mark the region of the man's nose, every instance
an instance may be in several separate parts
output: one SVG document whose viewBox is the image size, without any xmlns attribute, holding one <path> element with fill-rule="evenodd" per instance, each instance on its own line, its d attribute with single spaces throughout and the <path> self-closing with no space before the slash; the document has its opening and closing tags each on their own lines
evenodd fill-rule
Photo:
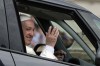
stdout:
<svg viewBox="0 0 100 66">
<path fill-rule="evenodd" d="M 34 32 L 32 31 L 30 31 L 30 35 L 33 37 L 34 36 Z"/>
</svg>

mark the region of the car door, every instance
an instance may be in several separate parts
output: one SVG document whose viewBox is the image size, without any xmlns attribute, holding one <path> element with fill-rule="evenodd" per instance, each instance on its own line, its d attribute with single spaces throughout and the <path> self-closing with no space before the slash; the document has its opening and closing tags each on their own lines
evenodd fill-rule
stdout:
<svg viewBox="0 0 100 66">
<path fill-rule="evenodd" d="M 66 19 L 65 17 L 69 17 L 67 19 L 71 19 L 70 18 L 71 15 L 72 16 L 74 13 L 78 18 L 78 19 L 82 21 L 83 22 L 79 17 L 75 11 L 74 9 L 67 9 L 69 10 L 65 9 L 66 13 L 67 11 L 67 16 L 64 11 L 64 13 L 61 13 L 63 12 L 58 10 L 60 10 L 60 7 L 59 9 L 57 9 L 58 12 L 57 13 L 55 8 L 55 10 L 53 13 L 52 7 L 50 11 L 49 10 L 47 7 L 43 7 L 48 9 L 46 10 L 47 9 L 42 9 L 35 6 L 37 6 L 36 3 L 33 7 L 33 2 L 28 2 L 27 4 L 25 0 L 25 3 L 23 2 L 25 4 L 17 5 L 20 6 L 22 5 L 22 8 L 18 8 L 21 10 L 18 10 L 26 13 L 29 13 L 35 16 L 36 16 L 37 20 L 39 20 L 38 24 L 40 22 L 42 22 L 41 24 L 39 24 L 41 27 L 45 29 L 44 32 L 45 32 L 49 29 L 47 28 L 52 24 L 48 21 L 51 20 L 55 20 L 53 21 L 58 20 Z M 64 62 L 58 63 L 58 61 L 56 61 L 56 62 L 52 60 L 39 57 L 25 53 L 25 50 L 24 50 L 22 45 L 25 45 L 22 43 L 16 43 L 17 45 L 14 49 L 14 44 L 13 42 L 11 47 L 15 50 L 17 51 L 13 51 L 12 54 L 13 57 L 15 62 L 16 66 L 21 66 L 25 65 L 23 66 L 27 65 L 25 66 L 30 65 L 28 66 L 35 65 L 40 65 L 38 64 L 42 65 L 50 65 L 48 64 L 55 65 L 71 65 L 73 64 L 62 63 Z M 91 55 L 87 52 L 89 54 L 92 58 L 94 61 L 94 56 L 95 56 L 90 50 L 89 48 L 86 49 L 86 51 L 89 51 L 87 49 L 89 49 L 90 53 L 93 55 Z M 21 25 L 18 24 L 19 28 L 20 29 L 21 29 Z M 18 12 L 16 12 L 15 16 L 17 13 L 17 17 L 18 17 Z M 21 53 L 21 49 L 23 50 L 23 53 Z M 42 64 L 45 62 L 47 64 Z M 86 63 L 82 64 L 84 66 L 85 64 Z M 44 21 L 43 22 L 43 18 L 44 18 Z M 31 4 L 31 6 L 27 6 L 30 5 Z M 24 5 L 25 8 L 23 8 Z M 23 37 L 18 37 L 21 38 Z M 63 8 L 61 8 L 62 9 L 63 10 Z M 68 15 L 70 14 L 70 16 Z M 17 18 L 15 19 L 17 20 Z M 20 22 L 19 20 L 18 22 Z M 40 25 L 42 24 L 42 26 Z M 45 27 L 46 25 L 47 27 Z M 20 49 L 18 49 L 19 47 Z M 44 23 L 43 23 L 44 22 L 46 22 Z M 25 46 L 24 47 L 25 49 Z M 38 63 L 37 62 L 38 60 Z"/>
<path fill-rule="evenodd" d="M 46 66 L 44 65 L 49 66 L 53 65 L 56 66 L 70 66 L 75 64 L 64 63 L 62 62 L 57 62 L 57 61 L 45 58 L 39 57 L 40 56 L 36 56 L 29 54 L 28 55 L 25 51 L 25 47 L 23 37 L 23 33 L 21 29 L 21 24 L 20 19 L 18 14 L 19 14 L 17 10 L 16 3 L 14 0 L 5 0 L 6 12 L 7 15 L 6 15 L 8 23 L 8 30 L 9 34 L 7 35 L 9 35 L 10 51 L 14 62 L 15 66 Z M 6 53 L 5 55 L 7 55 Z"/>
<path fill-rule="evenodd" d="M 8 32 L 7 27 L 8 29 L 7 24 L 6 15 L 5 11 L 6 11 L 5 7 L 6 9 L 5 4 L 5 0 L 0 0 L 0 66 L 15 66 L 14 63 L 14 62 L 9 49 L 9 42 L 8 38 L 9 40 L 8 36 Z"/>
<path fill-rule="evenodd" d="M 52 66 L 50 65 L 57 66 L 75 66 L 77 65 L 67 63 L 59 62 L 52 60 L 44 58 L 43 58 L 36 56 L 29 55 L 25 54 L 24 55 L 22 54 L 12 53 L 13 56 L 16 64 L 16 66 Z"/>
</svg>

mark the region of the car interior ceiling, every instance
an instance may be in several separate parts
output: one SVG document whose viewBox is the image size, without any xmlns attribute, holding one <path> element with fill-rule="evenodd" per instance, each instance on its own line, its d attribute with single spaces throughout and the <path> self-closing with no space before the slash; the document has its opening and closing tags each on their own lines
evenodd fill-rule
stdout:
<svg viewBox="0 0 100 66">
<path fill-rule="evenodd" d="M 36 16 L 37 17 L 38 17 L 51 20 L 56 20 L 54 19 L 59 20 L 72 20 L 72 18 L 67 14 L 62 13 L 58 12 L 56 12 L 44 9 L 31 6 L 19 5 L 18 8 L 19 11 L 22 12 L 28 13 Z"/>
</svg>

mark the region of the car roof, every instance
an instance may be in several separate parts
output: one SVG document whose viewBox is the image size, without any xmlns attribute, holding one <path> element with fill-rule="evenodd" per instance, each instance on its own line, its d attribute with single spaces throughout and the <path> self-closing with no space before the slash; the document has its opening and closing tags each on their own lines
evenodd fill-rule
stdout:
<svg viewBox="0 0 100 66">
<path fill-rule="evenodd" d="M 64 7 L 66 9 L 66 6 L 67 8 L 71 8 L 71 9 L 78 9 L 78 10 L 88 11 L 89 12 L 88 10 L 85 9 L 86 9 L 74 3 L 72 3 L 71 1 L 65 1 L 65 0 L 15 0 L 21 4 L 22 3 L 23 4 L 25 2 L 25 3 L 28 3 L 28 2 L 34 2 L 34 3 L 42 3 L 42 4 L 47 4 L 48 5 L 56 6 L 57 7 L 63 8 Z M 67 16 L 67 20 L 71 20 L 72 18 L 70 16 L 65 14 L 65 17 L 64 14 L 61 13 L 55 13 L 58 14 L 58 15 L 56 15 L 54 14 L 55 12 L 52 12 L 44 9 L 41 9 L 41 8 L 35 8 L 35 7 L 32 7 L 30 6 L 30 12 L 27 11 L 28 13 L 33 14 L 33 15 L 38 16 L 40 17 L 40 14 L 39 13 L 41 13 L 42 14 L 43 13 L 43 15 L 41 16 L 42 19 L 44 14 L 44 15 L 44 18 L 47 18 L 47 19 L 49 18 L 50 19 L 51 15 L 53 18 L 51 18 L 52 19 L 55 17 L 55 19 L 59 20 L 66 19 Z M 20 8 L 21 10 L 20 11 L 22 10 L 23 11 L 23 9 L 22 8 Z M 58 15 L 63 17 L 58 17 Z M 33 12 L 33 9 L 34 9 L 34 12 Z M 28 9 L 29 9 L 29 6 Z M 35 10 L 37 10 L 35 11 Z M 37 13 L 37 12 L 39 12 Z M 46 15 L 46 17 L 45 16 Z M 26 6 L 25 7 L 26 7 Z M 26 9 L 25 10 L 26 10 Z M 45 14 L 45 15 L 44 15 Z M 49 16 L 48 16 L 49 15 Z M 63 15 L 63 16 L 62 15 Z M 48 17 L 47 16 L 48 16 Z"/>
<path fill-rule="evenodd" d="M 24 2 L 24 1 L 36 1 L 36 2 L 48 3 L 48 4 L 58 5 L 58 6 L 69 7 L 69 8 L 74 8 L 74 9 L 84 10 L 84 11 L 88 11 L 88 10 L 72 2 L 70 0 L 22 0 Z M 18 2 L 19 1 L 20 2 L 21 0 L 16 0 Z"/>
<path fill-rule="evenodd" d="M 41 0 L 43 1 L 56 4 L 69 7 L 72 8 L 83 10 L 88 11 L 88 10 L 74 3 L 69 0 Z"/>
</svg>

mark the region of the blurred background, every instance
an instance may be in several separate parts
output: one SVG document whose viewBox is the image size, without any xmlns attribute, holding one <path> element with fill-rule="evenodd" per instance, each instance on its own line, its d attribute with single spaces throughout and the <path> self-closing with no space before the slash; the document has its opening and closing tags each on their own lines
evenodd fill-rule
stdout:
<svg viewBox="0 0 100 66">
<path fill-rule="evenodd" d="M 100 18 L 100 0 L 69 0 L 87 9 L 93 13 Z M 67 1 L 68 0 L 66 0 L 66 1 Z"/>
</svg>

